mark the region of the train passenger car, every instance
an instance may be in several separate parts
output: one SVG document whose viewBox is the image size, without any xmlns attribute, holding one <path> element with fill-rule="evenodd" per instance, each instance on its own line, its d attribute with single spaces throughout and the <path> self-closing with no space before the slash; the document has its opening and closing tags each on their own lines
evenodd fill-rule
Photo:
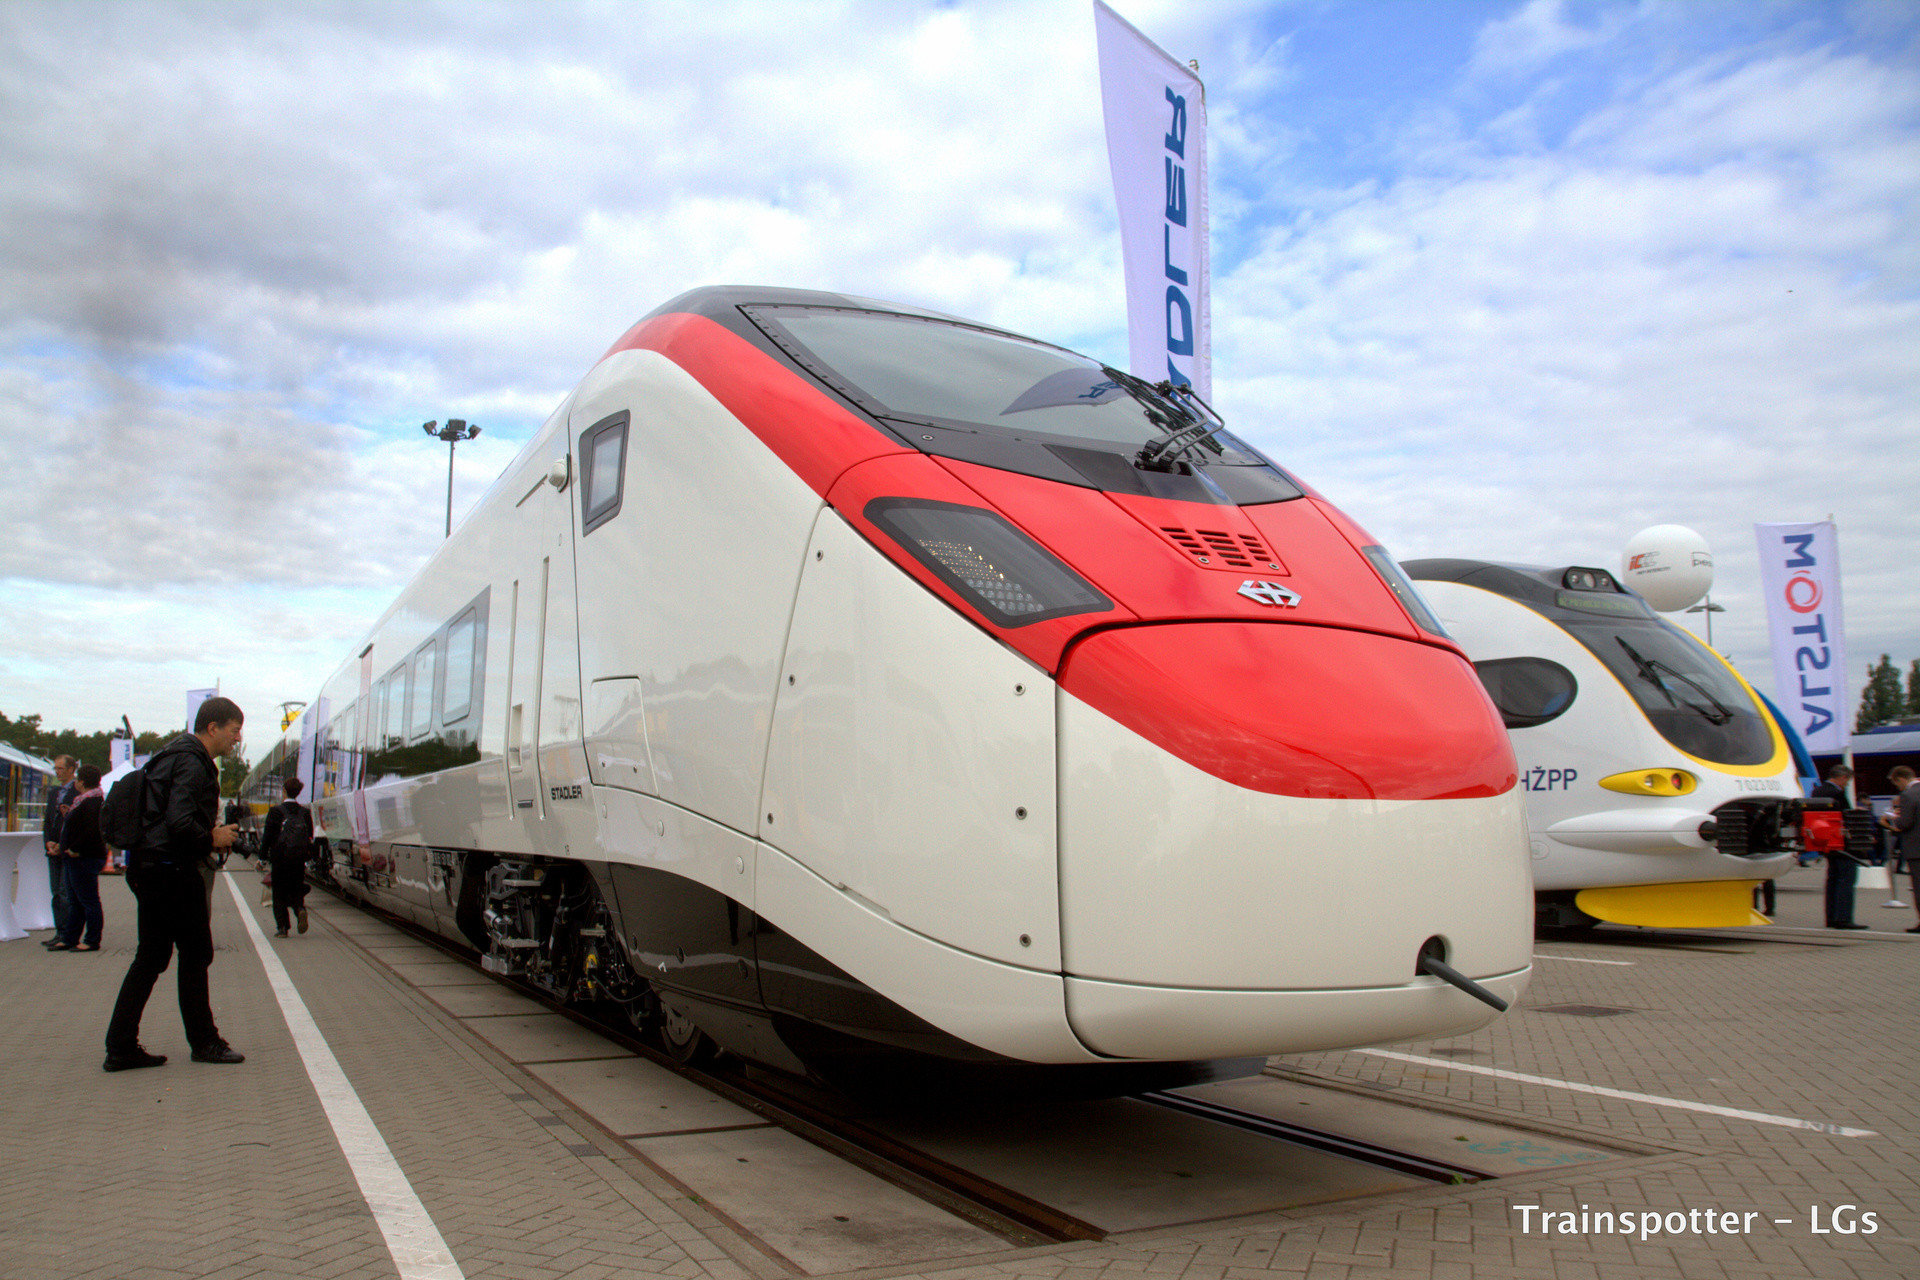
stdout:
<svg viewBox="0 0 1920 1280">
<path fill-rule="evenodd" d="M 1472 660 L 1512 735 L 1531 822 L 1533 869 L 1539 923 L 1548 927 L 1587 927 L 1602 921 L 1648 926 L 1715 927 L 1770 923 L 1752 907 L 1752 886 L 1789 870 L 1801 848 L 1801 791 L 1788 741 L 1755 692 L 1723 658 L 1668 621 L 1603 568 L 1547 567 L 1458 559 L 1430 559 L 1402 565 Z"/>
<path fill-rule="evenodd" d="M 678 297 L 619 338 L 313 700 L 312 794 L 345 889 L 478 948 L 488 965 L 577 999 L 617 1000 L 688 1057 L 718 1046 L 787 1070 L 919 1058 L 1090 1071 L 1130 1064 L 1193 1064 L 1469 1031 L 1526 985 L 1532 947 L 1523 806 L 1508 738 L 1469 665 L 1383 550 L 1334 507 L 1234 437 L 1186 390 L 1147 383 L 1037 340 L 915 309 L 819 292 L 709 288 Z"/>
</svg>

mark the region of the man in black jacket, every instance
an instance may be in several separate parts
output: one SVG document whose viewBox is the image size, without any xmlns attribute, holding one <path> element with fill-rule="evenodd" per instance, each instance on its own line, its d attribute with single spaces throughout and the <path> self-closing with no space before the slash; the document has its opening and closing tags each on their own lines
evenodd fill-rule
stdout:
<svg viewBox="0 0 1920 1280">
<path fill-rule="evenodd" d="M 164 1064 L 165 1056 L 146 1052 L 138 1040 L 141 1017 L 154 984 L 177 948 L 179 953 L 178 994 L 182 1020 L 194 1062 L 239 1063 L 245 1058 L 221 1039 L 210 1008 L 208 969 L 213 957 L 209 895 L 200 871 L 213 851 L 230 847 L 237 839 L 237 827 L 216 824 L 219 796 L 217 760 L 235 749 L 242 734 L 243 713 L 231 700 L 217 696 L 200 704 L 192 731 L 168 743 L 144 766 L 147 781 L 142 836 L 130 853 L 126 879 L 138 902 L 137 951 L 125 977 L 107 1030 L 104 1069 L 110 1072 Z"/>
<path fill-rule="evenodd" d="M 1869 928 L 1853 920 L 1858 868 L 1859 864 L 1843 848 L 1825 854 L 1827 865 L 1825 892 L 1826 927 L 1851 930 Z M 1842 764 L 1833 766 L 1827 773 L 1827 780 L 1812 789 L 1811 798 L 1831 800 L 1843 814 L 1851 808 L 1848 798 L 1848 787 L 1855 775 L 1852 769 Z"/>
<path fill-rule="evenodd" d="M 63 754 L 53 760 L 56 785 L 47 792 L 43 813 L 42 836 L 48 861 L 50 892 L 55 934 L 41 945 L 54 949 L 67 930 L 71 907 L 64 876 L 63 831 L 66 814 L 79 790 L 75 783 L 77 761 L 72 756 Z"/>
</svg>

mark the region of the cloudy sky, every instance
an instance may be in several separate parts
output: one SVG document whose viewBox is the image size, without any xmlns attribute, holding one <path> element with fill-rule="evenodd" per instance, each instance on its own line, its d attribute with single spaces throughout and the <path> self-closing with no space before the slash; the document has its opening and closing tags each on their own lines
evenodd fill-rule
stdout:
<svg viewBox="0 0 1920 1280">
<path fill-rule="evenodd" d="M 441 538 L 448 456 L 419 423 L 458 415 L 485 428 L 457 453 L 456 520 L 615 336 L 661 301 L 699 284 L 754 283 L 850 291 L 972 316 L 1125 362 L 1119 243 L 1102 131 L 1090 0 L 459 4 L 7 1 L 0 12 L 0 711 L 79 729 L 177 725 L 187 687 L 218 684 L 256 715 L 255 755 L 275 704 L 309 697 Z M 1824 4 L 1734 0 L 1119 0 L 1117 10 L 1206 79 L 1211 130 L 1216 399 L 1232 426 L 1343 506 L 1398 553 L 1609 565 L 1641 527 L 1680 522 L 1703 533 L 1718 558 L 1716 643 L 1770 690 L 1753 522 L 1838 520 L 1855 699 L 1868 661 L 1920 657 L 1912 549 L 1920 544 L 1920 14 L 1907 0 Z"/>
</svg>

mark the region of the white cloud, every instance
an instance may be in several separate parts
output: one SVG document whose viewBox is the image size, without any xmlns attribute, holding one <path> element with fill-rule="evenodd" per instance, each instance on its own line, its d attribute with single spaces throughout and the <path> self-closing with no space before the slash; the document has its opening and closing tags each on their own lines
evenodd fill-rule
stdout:
<svg viewBox="0 0 1920 1280">
<path fill-rule="evenodd" d="M 1897 565 L 1920 531 L 1913 495 L 1920 468 L 1896 442 L 1915 438 L 1920 314 L 1910 227 L 1920 180 L 1912 80 L 1861 58 L 1820 51 L 1767 56 L 1710 74 L 1691 67 L 1597 108 L 1562 147 L 1507 151 L 1503 139 L 1322 209 L 1298 227 L 1281 229 L 1216 287 L 1217 364 L 1233 371 L 1220 397 L 1236 423 L 1262 423 L 1255 435 L 1406 556 L 1463 555 L 1540 562 L 1612 564 L 1630 534 L 1652 523 L 1687 523 L 1710 537 L 1718 558 L 1716 642 L 1736 650 L 1750 676 L 1770 688 L 1751 523 L 1838 517 L 1855 654 L 1920 651 Z"/>
<path fill-rule="evenodd" d="M 1606 41 L 1628 18 L 1628 11 L 1617 8 L 1603 13 L 1597 25 L 1589 28 L 1567 21 L 1565 0 L 1529 0 L 1509 17 L 1488 23 L 1478 34 L 1470 71 L 1483 75 L 1512 75 L 1535 70 L 1563 54 L 1593 47 Z"/>
</svg>

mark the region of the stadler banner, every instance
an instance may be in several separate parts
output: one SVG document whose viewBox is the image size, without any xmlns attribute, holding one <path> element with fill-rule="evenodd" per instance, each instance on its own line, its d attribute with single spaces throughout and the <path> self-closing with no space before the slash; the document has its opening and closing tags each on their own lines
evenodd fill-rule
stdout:
<svg viewBox="0 0 1920 1280">
<path fill-rule="evenodd" d="M 1202 399 L 1210 399 L 1210 297 L 1204 100 L 1202 84 L 1192 71 L 1166 54 L 1103 3 L 1094 1 L 1107 144 L 1119 213 L 1129 321 L 1131 373 L 1149 380 L 1191 384 Z"/>
<path fill-rule="evenodd" d="M 1814 753 L 1841 753 L 1848 745 L 1843 617 L 1836 529 L 1832 522 L 1756 524 L 1763 588 L 1767 603 L 1776 688 L 1776 702 Z"/>
</svg>

